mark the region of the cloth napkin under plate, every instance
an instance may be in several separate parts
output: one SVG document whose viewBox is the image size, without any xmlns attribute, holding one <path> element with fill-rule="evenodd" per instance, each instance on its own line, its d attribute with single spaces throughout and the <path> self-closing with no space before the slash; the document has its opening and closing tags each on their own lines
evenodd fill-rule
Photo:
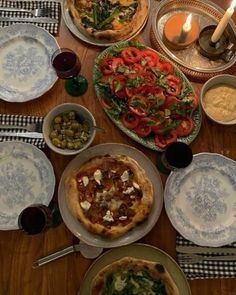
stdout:
<svg viewBox="0 0 236 295">
<path fill-rule="evenodd" d="M 178 262 L 183 271 L 188 279 L 192 280 L 195 279 L 205 279 L 228 278 L 232 278 L 236 277 L 236 261 L 214 261 L 206 260 L 193 264 L 185 264 Z M 176 246 L 193 246 L 197 247 L 198 246 L 178 234 L 176 240 Z M 234 248 L 236 249 L 236 242 L 232 243 L 232 244 L 225 246 L 225 248 L 229 247 Z M 178 260 L 178 252 L 177 254 L 177 262 Z M 212 256 L 215 254 L 211 254 Z"/>
<path fill-rule="evenodd" d="M 53 35 L 57 35 L 58 31 L 59 31 L 59 27 L 61 15 L 61 4 L 60 2 L 47 0 L 48 1 L 12 1 L 0 0 L 0 7 L 12 7 L 16 8 L 29 9 L 29 10 L 37 8 L 46 8 L 46 7 L 51 9 L 51 13 L 50 17 L 54 18 L 58 20 L 58 23 L 34 23 L 34 25 L 36 25 L 45 29 L 50 33 Z M 7 17 L 21 17 L 28 18 L 26 17 L 31 17 L 33 16 L 28 13 L 22 12 L 12 12 L 0 11 L 0 16 Z M 0 27 L 3 27 L 8 26 L 14 23 L 15 22 L 6 22 L 1 21 L 0 23 Z"/>
<path fill-rule="evenodd" d="M 18 115 L 0 114 L 0 124 L 13 125 L 20 126 L 24 126 L 31 123 L 43 123 L 43 117 L 29 116 Z M 7 141 L 21 141 L 32 144 L 36 146 L 41 149 L 45 148 L 45 143 L 44 138 L 28 138 L 8 136 L 0 136 L 0 142 Z M 17 131 L 17 129 L 8 129 L 8 131 Z M 6 129 L 1 129 L 0 127 L 0 131 L 6 131 Z"/>
</svg>

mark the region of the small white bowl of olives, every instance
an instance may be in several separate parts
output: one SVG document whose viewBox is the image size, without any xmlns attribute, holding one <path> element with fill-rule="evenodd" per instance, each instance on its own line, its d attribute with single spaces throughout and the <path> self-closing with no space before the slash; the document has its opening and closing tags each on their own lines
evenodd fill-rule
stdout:
<svg viewBox="0 0 236 295">
<path fill-rule="evenodd" d="M 90 111 L 86 108 L 78 104 L 74 103 L 65 103 L 59 105 L 54 108 L 45 116 L 43 124 L 43 135 L 46 143 L 50 149 L 59 154 L 66 155 L 73 155 L 77 154 L 85 149 L 90 146 L 94 139 L 96 132 L 96 122 L 93 116 Z"/>
</svg>

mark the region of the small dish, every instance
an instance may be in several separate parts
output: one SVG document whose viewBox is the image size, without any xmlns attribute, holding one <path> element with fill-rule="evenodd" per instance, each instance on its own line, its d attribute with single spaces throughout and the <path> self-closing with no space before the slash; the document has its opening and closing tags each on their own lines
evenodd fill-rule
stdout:
<svg viewBox="0 0 236 295">
<path fill-rule="evenodd" d="M 227 109 L 228 107 L 230 111 L 234 109 L 234 113 L 235 115 L 233 120 L 226 121 L 220 120 L 215 117 L 206 110 L 206 105 L 204 101 L 205 96 L 207 92 L 211 89 L 212 89 L 221 85 L 226 85 L 235 88 L 235 94 L 236 92 L 236 76 L 231 75 L 227 74 L 221 74 L 223 75 L 218 75 L 208 80 L 203 86 L 201 90 L 200 97 L 201 105 L 203 110 L 208 118 L 217 123 L 223 125 L 231 125 L 236 124 L 236 95 L 233 97 L 235 97 L 234 101 L 231 99 L 229 100 L 230 104 L 225 101 L 227 100 L 223 99 L 222 92 L 218 97 L 217 95 L 217 101 L 216 99 L 212 99 L 212 103 L 214 103 L 216 108 L 218 105 L 221 109 L 219 111 L 225 118 Z M 218 98 L 222 98 L 221 103 L 219 100 L 218 102 Z"/>
<path fill-rule="evenodd" d="M 81 105 L 74 103 L 65 103 L 60 105 L 59 105 L 54 108 L 48 113 L 44 119 L 43 126 L 43 135 L 46 143 L 50 149 L 59 154 L 64 155 L 75 155 L 86 149 L 93 141 L 96 134 L 96 123 L 95 119 L 90 111 L 86 108 Z M 80 123 L 86 123 L 88 126 L 88 130 L 89 136 L 87 141 L 83 143 L 83 144 L 80 148 L 74 149 L 64 148 L 60 148 L 54 145 L 51 140 L 50 135 L 50 134 L 52 130 L 52 125 L 53 119 L 57 116 L 62 114 L 72 112 L 70 111 L 75 111 L 75 112 L 78 117 L 79 118 L 77 118 Z"/>
</svg>

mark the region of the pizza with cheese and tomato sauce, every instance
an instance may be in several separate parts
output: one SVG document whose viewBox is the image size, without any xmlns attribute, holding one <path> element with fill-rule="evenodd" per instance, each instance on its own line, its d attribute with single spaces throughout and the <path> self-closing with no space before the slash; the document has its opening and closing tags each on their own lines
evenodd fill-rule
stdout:
<svg viewBox="0 0 236 295">
<path fill-rule="evenodd" d="M 162 264 L 156 262 L 130 257 L 124 257 L 103 268 L 93 279 L 91 289 L 90 295 L 127 295 L 125 294 L 133 295 L 137 294 L 148 295 L 181 295 L 172 277 L 171 276 Z"/>
<path fill-rule="evenodd" d="M 145 221 L 148 217 L 153 204 L 153 187 L 143 168 L 133 159 L 125 155 L 106 155 L 95 157 L 84 163 L 79 169 L 74 171 L 66 178 L 65 183 L 66 197 L 68 206 L 73 215 L 79 220 L 88 231 L 98 234 L 111 239 L 119 237 L 135 227 L 139 223 Z"/>
<path fill-rule="evenodd" d="M 119 41 L 126 39 L 137 31 L 142 25 L 147 17 L 148 11 L 148 0 L 67 0 L 67 4 L 74 23 L 81 32 L 96 39 L 111 41 Z"/>
</svg>

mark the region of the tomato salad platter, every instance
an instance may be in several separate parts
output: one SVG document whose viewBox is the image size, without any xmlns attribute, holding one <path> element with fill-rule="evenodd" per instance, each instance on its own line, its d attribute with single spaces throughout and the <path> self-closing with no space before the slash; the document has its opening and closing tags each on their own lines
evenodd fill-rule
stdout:
<svg viewBox="0 0 236 295">
<path fill-rule="evenodd" d="M 116 125 L 125 133 L 134 140 L 148 148 L 159 151 L 165 149 L 166 145 L 175 141 L 180 141 L 190 144 L 195 138 L 200 130 L 202 117 L 198 98 L 195 94 L 191 84 L 180 70 L 164 56 L 150 48 L 137 42 L 130 41 L 126 41 L 107 48 L 96 58 L 93 77 L 96 94 L 105 112 Z"/>
</svg>

